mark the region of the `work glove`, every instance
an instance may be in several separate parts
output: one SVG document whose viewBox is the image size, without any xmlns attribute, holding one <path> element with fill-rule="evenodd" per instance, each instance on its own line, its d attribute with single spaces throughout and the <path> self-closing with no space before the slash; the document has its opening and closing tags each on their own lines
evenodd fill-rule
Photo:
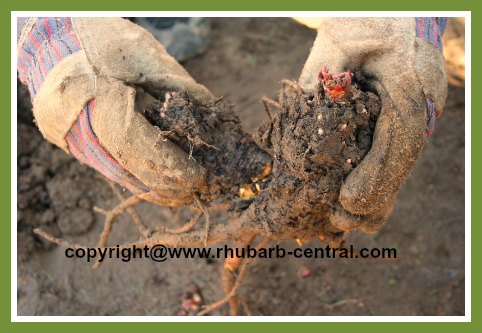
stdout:
<svg viewBox="0 0 482 333">
<path fill-rule="evenodd" d="M 23 18 L 18 20 L 18 69 L 20 81 L 28 85 L 32 99 L 35 121 L 44 137 L 81 161 L 95 168 L 108 178 L 151 201 L 165 205 L 174 206 L 192 203 L 194 192 L 202 192 L 206 185 L 206 171 L 178 147 L 169 141 L 160 139 L 159 131 L 146 120 L 142 114 L 141 104 L 172 91 L 186 90 L 200 103 L 209 103 L 214 98 L 205 87 L 195 82 L 189 75 L 146 30 L 124 19 L 118 18 Z"/>
<path fill-rule="evenodd" d="M 343 230 L 361 229 L 366 232 L 376 232 L 388 219 L 392 210 L 398 190 L 409 174 L 419 156 L 428 136 L 432 134 L 435 119 L 443 108 L 447 93 L 447 84 L 444 59 L 441 50 L 441 36 L 446 25 L 446 19 L 435 18 L 328 18 L 322 20 L 313 47 L 300 76 L 300 86 L 307 92 L 313 92 L 318 81 L 318 75 L 322 67 L 326 65 L 331 73 L 340 73 L 349 69 L 354 70 L 361 69 L 381 99 L 382 107 L 376 126 L 371 149 L 362 161 L 348 176 L 340 191 L 339 200 L 340 204 L 330 218 L 331 223 Z"/>
</svg>

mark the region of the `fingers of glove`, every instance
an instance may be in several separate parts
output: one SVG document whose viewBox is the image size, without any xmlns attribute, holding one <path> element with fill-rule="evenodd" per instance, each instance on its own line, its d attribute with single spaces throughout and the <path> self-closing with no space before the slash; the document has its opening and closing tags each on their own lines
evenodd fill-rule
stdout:
<svg viewBox="0 0 482 333">
<path fill-rule="evenodd" d="M 390 217 L 392 213 L 395 204 L 395 200 L 391 200 L 377 213 L 366 215 L 354 215 L 345 210 L 341 205 L 337 205 L 329 217 L 330 223 L 340 230 L 347 231 L 360 230 L 366 233 L 371 233 L 376 232 L 384 226 Z"/>
<path fill-rule="evenodd" d="M 383 18 L 329 18 L 322 21 L 316 38 L 314 44 L 302 71 L 299 81 L 301 86 L 307 91 L 313 90 L 317 83 L 317 76 L 323 66 L 326 65 L 331 73 L 340 73 L 350 69 L 361 68 L 370 58 L 377 58 L 382 54 L 398 43 L 400 43 L 400 38 L 396 37 L 404 30 L 400 27 L 410 24 L 405 19 Z"/>
<path fill-rule="evenodd" d="M 348 60 L 347 56 L 328 35 L 328 33 L 324 28 L 320 28 L 310 53 L 304 65 L 298 82 L 305 92 L 310 92 L 314 91 L 318 82 L 318 75 L 323 67 L 326 65 L 331 73 L 341 73 L 345 70 Z"/>
<path fill-rule="evenodd" d="M 166 90 L 187 90 L 199 101 L 207 103 L 213 100 L 212 94 L 202 85 L 198 84 L 176 60 L 168 54 L 163 46 L 145 29 L 127 20 L 119 18 L 74 18 L 73 21 L 83 48 L 95 72 L 99 75 L 106 75 L 129 83 L 143 85 L 151 94 L 161 97 Z"/>
<path fill-rule="evenodd" d="M 69 150 L 78 160 L 92 167 L 102 174 L 110 180 L 117 183 L 135 193 L 141 193 L 150 191 L 150 189 L 124 168 L 105 150 L 98 140 L 92 128 L 91 119 L 91 115 L 95 108 L 95 100 L 91 100 L 82 111 L 70 130 L 66 137 Z"/>
<path fill-rule="evenodd" d="M 348 176 L 340 191 L 340 201 L 343 207 L 352 214 L 361 215 L 371 214 L 380 211 L 389 201 L 393 200 L 397 192 L 414 165 L 425 143 L 425 132 L 427 121 L 423 93 L 414 88 L 410 72 L 407 72 L 383 85 L 379 83 L 374 84 L 382 102 L 382 109 L 376 125 L 373 141 L 371 149 L 362 161 Z"/>
<path fill-rule="evenodd" d="M 140 194 L 144 200 L 165 206 L 176 206 L 191 203 L 191 197 L 181 198 L 176 198 L 163 196 L 151 190 L 131 173 L 120 165 L 102 146 L 93 130 L 91 120 L 92 113 L 95 108 L 95 100 L 91 100 L 82 111 L 69 132 L 66 137 L 67 144 L 70 151 L 79 161 L 86 164 L 95 169 L 102 174 L 108 179 L 126 188 L 134 194 Z"/>
<path fill-rule="evenodd" d="M 191 202 L 193 193 L 203 191 L 205 184 L 206 171 L 193 160 L 189 159 L 186 153 L 171 142 L 162 140 L 158 132 L 140 113 L 135 110 L 135 90 L 118 81 L 110 81 L 104 78 L 99 78 L 97 82 L 97 95 L 95 101 L 96 108 L 92 113 L 92 127 L 99 141 L 118 163 L 153 191 L 157 192 L 160 196 L 179 200 L 179 203 Z"/>
<path fill-rule="evenodd" d="M 69 133 L 84 107 L 95 97 L 95 107 L 90 115 L 90 123 L 96 138 L 102 148 L 121 166 L 152 191 L 183 204 L 191 202 L 193 191 L 200 191 L 204 182 L 205 171 L 193 161 L 188 160 L 187 154 L 168 141 L 157 140 L 157 130 L 139 113 L 135 111 L 135 90 L 122 82 L 105 76 L 94 76 L 88 64 L 85 53 L 81 51 L 69 56 L 52 69 L 33 103 L 33 110 L 39 129 L 46 138 L 66 151 L 71 151 L 67 138 Z M 124 181 L 123 185 L 128 186 Z"/>
</svg>

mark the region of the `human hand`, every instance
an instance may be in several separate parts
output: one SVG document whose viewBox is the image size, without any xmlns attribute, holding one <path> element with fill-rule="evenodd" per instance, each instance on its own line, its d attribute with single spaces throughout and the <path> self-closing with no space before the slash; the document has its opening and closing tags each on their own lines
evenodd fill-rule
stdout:
<svg viewBox="0 0 482 333">
<path fill-rule="evenodd" d="M 135 193 L 144 194 L 146 199 L 170 206 L 192 203 L 193 192 L 201 192 L 205 185 L 206 171 L 178 147 L 169 141 L 159 140 L 159 133 L 141 114 L 139 104 L 153 96 L 159 97 L 170 91 L 187 90 L 198 101 L 207 103 L 214 98 L 205 87 L 195 82 L 189 75 L 146 30 L 124 19 L 116 18 L 31 18 L 19 20 L 20 31 L 18 35 L 18 67 L 20 80 L 29 86 L 33 103 L 36 122 L 44 137 L 85 163 L 93 167 L 110 179 L 126 187 Z"/>
<path fill-rule="evenodd" d="M 447 92 L 447 85 L 444 60 L 440 48 L 440 32 L 435 18 L 423 18 L 427 20 L 433 19 L 433 30 L 424 29 L 423 20 L 411 18 L 329 18 L 322 21 L 316 40 L 300 77 L 300 84 L 305 91 L 313 91 L 317 83 L 318 73 L 325 64 L 332 73 L 343 72 L 348 69 L 361 69 L 369 79 L 372 87 L 382 99 L 382 110 L 378 119 L 371 149 L 358 166 L 350 173 L 341 189 L 339 198 L 340 204 L 331 217 L 331 223 L 343 230 L 360 229 L 369 232 L 378 230 L 387 220 L 393 207 L 398 190 L 409 174 L 421 152 L 427 137 L 431 135 L 436 117 L 443 107 Z"/>
</svg>

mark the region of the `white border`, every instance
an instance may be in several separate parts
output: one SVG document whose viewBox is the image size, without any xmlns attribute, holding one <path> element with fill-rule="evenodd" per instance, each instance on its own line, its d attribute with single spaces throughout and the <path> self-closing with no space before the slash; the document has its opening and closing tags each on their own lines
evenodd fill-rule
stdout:
<svg viewBox="0 0 482 333">
<path fill-rule="evenodd" d="M 202 11 L 134 12 L 130 11 L 96 12 L 88 11 L 68 12 L 40 11 L 11 12 L 11 102 L 11 196 L 12 200 L 11 215 L 11 322 L 18 322 L 471 322 L 471 316 L 471 144 L 471 12 L 456 11 L 452 12 L 440 11 L 372 11 L 357 12 L 349 11 L 312 12 L 300 11 L 259 11 L 255 12 L 247 11 L 219 11 L 214 12 Z M 147 17 L 151 16 L 168 17 L 438 17 L 465 17 L 466 22 L 465 27 L 465 136 L 465 316 L 258 316 L 246 317 L 212 316 L 199 317 L 191 316 L 184 317 L 176 316 L 30 316 L 17 316 L 17 309 L 17 210 L 17 177 L 16 173 L 17 139 L 17 103 L 16 34 L 16 17 L 23 17 L 60 16 L 58 15 L 74 17 Z"/>
</svg>

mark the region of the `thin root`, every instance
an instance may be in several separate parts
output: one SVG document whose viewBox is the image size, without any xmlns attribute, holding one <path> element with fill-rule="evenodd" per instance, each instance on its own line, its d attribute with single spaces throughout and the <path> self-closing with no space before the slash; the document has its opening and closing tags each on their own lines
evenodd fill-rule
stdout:
<svg viewBox="0 0 482 333">
<path fill-rule="evenodd" d="M 189 142 L 193 143 L 193 145 L 197 145 L 201 144 L 213 149 L 220 151 L 220 149 L 216 147 L 205 142 L 199 138 L 195 139 L 193 139 L 189 136 L 191 135 L 187 135 L 187 138 Z"/>
<path fill-rule="evenodd" d="M 301 88 L 298 83 L 294 82 L 293 81 L 284 79 L 285 80 L 281 80 L 281 85 L 282 83 L 283 87 L 288 86 L 295 90 L 298 95 L 299 96 L 300 96 L 304 93 L 303 92 Z"/>
<path fill-rule="evenodd" d="M 204 309 L 197 314 L 198 316 L 202 316 L 207 314 L 217 309 L 230 301 L 230 299 L 236 295 L 236 293 L 240 286 L 245 274 L 249 261 L 245 259 L 241 265 L 238 276 L 237 277 L 232 289 L 225 297 L 218 301 L 209 305 L 205 306 Z"/>
<path fill-rule="evenodd" d="M 138 195 L 134 195 L 129 198 L 124 200 L 117 206 L 110 211 L 106 216 L 104 223 L 104 227 L 99 240 L 97 247 L 99 248 L 103 248 L 107 247 L 107 242 L 112 230 L 113 225 L 117 218 L 122 214 L 129 208 L 142 200 Z M 93 266 L 94 269 L 99 267 L 101 263 L 99 260 Z"/>
<path fill-rule="evenodd" d="M 283 106 L 278 102 L 277 102 L 274 100 L 267 97 L 262 97 L 261 100 L 264 106 L 266 112 L 271 122 L 273 121 L 273 118 L 272 113 L 269 107 L 269 105 L 271 105 L 282 111 L 284 110 Z"/>
<path fill-rule="evenodd" d="M 70 248 L 79 249 L 86 249 L 86 247 L 78 244 L 76 243 L 71 243 L 64 240 L 56 237 L 39 228 L 36 228 L 32 231 L 39 236 L 57 245 Z"/>
<path fill-rule="evenodd" d="M 332 310 L 337 307 L 349 304 L 357 305 L 361 307 L 363 307 L 364 306 L 362 301 L 358 299 L 345 299 L 329 304 L 326 303 L 322 305 L 329 310 Z"/>
<path fill-rule="evenodd" d="M 135 208 L 131 206 L 132 207 L 127 207 L 126 210 L 131 217 L 139 232 L 143 237 L 147 238 L 152 232 L 152 230 L 145 225 L 142 221 L 139 215 L 135 209 Z M 126 200 L 122 194 L 121 190 L 113 183 L 109 181 L 108 182 L 108 183 L 111 188 L 113 192 L 118 198 L 121 202 L 125 201 Z"/>
<path fill-rule="evenodd" d="M 107 215 L 109 212 L 106 210 L 102 208 L 95 206 L 93 207 L 93 211 L 99 213 L 103 215 Z"/>
<path fill-rule="evenodd" d="M 244 313 L 248 316 L 252 316 L 252 312 L 247 304 L 244 300 L 239 300 L 239 302 L 243 308 Z"/>
<path fill-rule="evenodd" d="M 237 271 L 242 263 L 244 259 L 236 256 L 232 256 L 225 259 L 223 270 L 223 282 L 225 294 L 229 294 L 233 288 Z M 246 237 L 243 240 L 234 242 L 233 250 L 237 253 L 238 249 L 243 249 L 253 242 L 255 236 L 254 234 Z M 230 310 L 230 314 L 234 316 L 238 314 L 238 306 L 240 302 L 237 296 L 232 296 L 229 301 Z"/>
<path fill-rule="evenodd" d="M 126 243 L 118 247 L 108 247 L 98 248 L 99 250 L 110 249 L 119 249 L 121 250 L 126 248 L 141 247 L 147 246 L 148 247 L 160 244 L 173 247 L 182 246 L 203 246 L 206 242 L 204 235 L 204 230 L 196 230 L 180 234 L 162 233 L 155 232 L 151 237 L 136 242 Z M 236 235 L 241 235 L 245 232 L 255 232 L 239 223 L 234 223 L 229 225 L 216 225 L 210 229 L 210 233 L 207 242 L 209 244 L 217 243 L 229 240 Z M 66 247 L 87 249 L 89 247 L 75 243 L 71 243 L 50 234 L 39 228 L 35 228 L 33 232 L 45 239 L 59 246 Z"/>
<path fill-rule="evenodd" d="M 190 149 L 189 150 L 189 154 L 188 158 L 189 160 L 191 159 L 195 161 L 197 160 L 193 157 L 193 153 L 194 145 L 191 140 L 190 142 L 189 140 L 189 145 Z"/>
<path fill-rule="evenodd" d="M 184 233 L 189 232 L 200 219 L 204 214 L 204 212 L 200 211 L 187 223 L 182 226 L 182 227 L 174 229 L 162 227 L 159 228 L 155 231 L 161 232 L 165 232 L 173 234 L 180 234 Z"/>
<path fill-rule="evenodd" d="M 205 217 L 205 244 L 203 245 L 207 246 L 208 239 L 209 237 L 210 219 L 210 215 L 208 210 L 206 207 L 196 195 L 194 195 L 194 199 L 196 203 L 200 209 L 203 213 Z"/>
<path fill-rule="evenodd" d="M 168 130 L 170 131 L 159 131 L 159 133 L 154 144 L 155 147 L 159 145 L 162 141 L 163 142 L 167 141 L 169 137 L 173 132 L 173 130 Z"/>
<path fill-rule="evenodd" d="M 203 316 L 217 309 L 227 303 L 233 298 L 240 287 L 242 282 L 248 266 L 253 260 L 253 259 L 249 260 L 243 260 L 240 266 L 238 274 L 231 290 L 225 297 L 218 301 L 209 305 L 206 305 L 203 310 L 196 314 L 199 316 Z M 261 241 L 256 248 L 258 251 L 262 247 L 266 246 L 270 239 L 266 239 Z"/>
</svg>

